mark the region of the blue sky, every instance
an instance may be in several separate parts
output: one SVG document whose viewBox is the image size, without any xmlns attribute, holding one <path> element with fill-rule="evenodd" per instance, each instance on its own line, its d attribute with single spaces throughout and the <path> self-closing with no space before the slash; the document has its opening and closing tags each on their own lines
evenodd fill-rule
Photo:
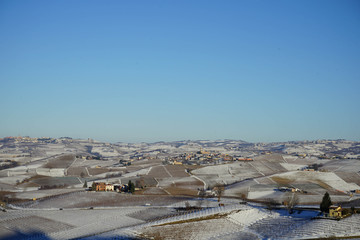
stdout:
<svg viewBox="0 0 360 240">
<path fill-rule="evenodd" d="M 360 1 L 355 1 L 124 1 L 23 1 L 1 0 L 0 5 L 0 89 L 1 101 L 0 136 L 38 136 L 92 138 L 104 141 L 146 142 L 194 139 L 239 139 L 253 142 L 325 139 L 339 139 L 360 140 Z"/>
</svg>

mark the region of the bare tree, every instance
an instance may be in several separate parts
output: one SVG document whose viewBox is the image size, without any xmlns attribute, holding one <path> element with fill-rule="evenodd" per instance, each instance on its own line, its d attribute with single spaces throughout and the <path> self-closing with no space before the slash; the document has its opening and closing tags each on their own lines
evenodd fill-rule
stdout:
<svg viewBox="0 0 360 240">
<path fill-rule="evenodd" d="M 217 183 L 213 189 L 218 199 L 218 202 L 220 202 L 222 196 L 225 190 L 225 188 L 224 184 L 218 183 Z"/>
<path fill-rule="evenodd" d="M 202 208 L 201 207 L 203 202 L 205 197 L 206 197 L 206 193 L 205 189 L 201 188 L 198 193 L 199 198 L 198 199 L 197 203 L 198 207 Z"/>
<path fill-rule="evenodd" d="M 186 200 L 185 205 L 186 210 L 190 210 L 191 208 L 191 206 L 189 202 L 187 201 Z"/>
<path fill-rule="evenodd" d="M 270 212 L 278 205 L 280 204 L 273 199 L 274 198 L 270 198 L 266 200 L 265 204 L 267 208 Z"/>
<path fill-rule="evenodd" d="M 286 199 L 286 204 L 285 204 L 290 214 L 292 214 L 294 210 L 294 208 L 298 205 L 299 201 L 299 198 L 297 194 L 295 193 L 290 194 L 292 195 L 288 195 L 288 197 Z"/>
<path fill-rule="evenodd" d="M 240 192 L 239 192 L 238 196 L 239 196 L 241 200 L 246 201 L 249 193 L 249 189 L 245 189 L 243 190 Z"/>
<path fill-rule="evenodd" d="M 136 179 L 135 186 L 139 188 L 143 188 L 147 186 L 146 185 L 145 182 L 143 178 L 141 178 L 137 180 Z"/>
</svg>

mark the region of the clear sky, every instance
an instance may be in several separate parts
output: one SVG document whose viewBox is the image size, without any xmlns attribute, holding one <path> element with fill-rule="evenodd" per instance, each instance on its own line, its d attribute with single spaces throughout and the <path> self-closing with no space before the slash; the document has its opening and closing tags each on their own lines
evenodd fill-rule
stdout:
<svg viewBox="0 0 360 240">
<path fill-rule="evenodd" d="M 253 1 L 232 0 L 222 1 L 199 0 L 169 1 L 104 1 L 78 0 L 74 1 L 0 0 L 0 137 L 9 136 L 55 137 L 92 138 L 103 141 L 146 142 L 197 139 L 238 139 L 252 142 L 327 139 L 337 139 L 360 140 L 360 0 Z"/>
</svg>

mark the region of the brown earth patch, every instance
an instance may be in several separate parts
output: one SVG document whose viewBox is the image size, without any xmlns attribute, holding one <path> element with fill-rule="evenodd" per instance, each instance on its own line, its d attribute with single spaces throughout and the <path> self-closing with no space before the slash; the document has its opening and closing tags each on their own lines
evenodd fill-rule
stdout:
<svg viewBox="0 0 360 240">
<path fill-rule="evenodd" d="M 69 167 L 71 168 L 67 169 L 67 175 L 70 176 L 84 177 L 89 176 L 85 168 L 86 167 Z"/>
<path fill-rule="evenodd" d="M 172 195 L 177 196 L 190 196 L 194 197 L 198 195 L 198 191 L 196 190 L 182 188 L 174 186 L 169 186 L 171 187 L 163 188 L 167 191 Z"/>
<path fill-rule="evenodd" d="M 155 187 L 148 187 L 150 188 L 145 188 L 141 193 L 141 194 L 146 195 L 168 195 L 168 193 L 166 193 L 163 189 Z"/>
<path fill-rule="evenodd" d="M 185 172 L 185 167 L 181 165 L 167 165 L 166 168 L 170 173 L 173 177 L 188 177 L 189 175 L 189 174 Z"/>
<path fill-rule="evenodd" d="M 112 169 L 104 168 L 88 168 L 88 170 L 91 176 L 92 175 L 96 175 L 105 173 L 113 171 Z"/>
<path fill-rule="evenodd" d="M 272 180 L 281 185 L 289 185 L 295 182 L 296 181 L 287 178 L 283 178 L 278 176 L 275 176 L 271 177 Z"/>
<path fill-rule="evenodd" d="M 348 183 L 354 183 L 360 186 L 360 177 L 356 172 L 352 173 L 348 172 L 336 172 L 336 176 L 337 175 L 341 178 Z"/>
<path fill-rule="evenodd" d="M 180 182 L 175 182 L 176 187 L 186 188 L 188 189 L 192 189 L 190 188 L 195 189 L 201 188 L 205 185 L 202 182 L 196 179 L 191 179 L 194 181 L 188 182 L 184 182 L 178 181 Z"/>
<path fill-rule="evenodd" d="M 53 159 L 49 160 L 50 161 L 43 166 L 45 168 L 68 168 L 72 163 L 75 159 L 75 155 L 69 154 L 70 155 L 65 155 L 59 156 Z"/>
<path fill-rule="evenodd" d="M 171 177 L 165 169 L 165 166 L 155 166 L 157 167 L 153 167 L 149 173 L 148 176 L 155 178 L 161 179 L 164 178 L 169 178 Z"/>
</svg>

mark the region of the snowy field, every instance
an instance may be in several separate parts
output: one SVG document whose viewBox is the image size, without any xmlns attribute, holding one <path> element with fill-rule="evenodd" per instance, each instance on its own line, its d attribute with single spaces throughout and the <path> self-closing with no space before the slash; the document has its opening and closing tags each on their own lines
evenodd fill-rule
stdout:
<svg viewBox="0 0 360 240">
<path fill-rule="evenodd" d="M 264 190 L 260 191 L 250 191 L 247 198 L 250 199 L 267 199 L 272 198 L 270 199 L 275 199 L 279 198 L 282 199 L 283 193 L 273 190 Z"/>
<path fill-rule="evenodd" d="M 108 239 L 122 236 L 125 237 L 133 237 L 169 239 L 304 239 L 335 236 L 360 236 L 360 215 L 355 215 L 339 221 L 321 219 L 311 220 L 320 213 L 316 211 L 297 211 L 293 214 L 288 214 L 287 210 L 276 210 L 270 211 L 254 206 L 230 205 L 226 207 L 216 207 L 188 213 L 175 215 L 149 222 L 133 227 L 119 229 L 98 235 L 94 237 L 86 238 L 87 240 L 103 238 Z"/>
<path fill-rule="evenodd" d="M 301 170 L 302 168 L 307 167 L 307 165 L 301 164 L 285 163 L 280 163 L 286 170 L 291 171 Z"/>
<path fill-rule="evenodd" d="M 38 175 L 54 177 L 61 177 L 65 176 L 65 169 L 63 168 L 37 168 L 36 170 L 36 174 Z"/>
<path fill-rule="evenodd" d="M 65 209 L 72 208 L 109 207 L 125 207 L 144 206 L 149 203 L 152 206 L 167 206 L 182 201 L 189 198 L 183 197 L 169 196 L 143 195 L 135 195 L 123 193 L 109 192 L 81 192 L 72 192 L 52 197 L 29 202 L 16 204 L 16 206 L 21 207 L 28 209 L 57 209 L 61 208 Z"/>
<path fill-rule="evenodd" d="M 8 153 L 22 165 L 0 171 L 0 186 L 3 191 L 9 190 L 14 193 L 5 192 L 5 197 L 37 200 L 13 204 L 15 210 L 0 213 L 0 239 L 19 231 L 25 233 L 34 231 L 39 233 L 35 239 L 47 238 L 56 239 L 118 237 L 122 236 L 170 239 L 305 239 L 332 236 L 360 235 L 359 222 L 359 214 L 339 221 L 321 219 L 311 220 L 318 212 L 301 211 L 291 215 L 284 211 L 269 211 L 255 205 L 239 205 L 239 199 L 244 197 L 258 201 L 271 198 L 280 203 L 289 195 L 276 189 L 280 186 L 296 187 L 307 192 L 298 194 L 300 204 L 319 204 L 325 191 L 329 192 L 334 203 L 357 199 L 358 195 L 351 196 L 345 192 L 360 188 L 360 161 L 353 159 L 321 159 L 314 156 L 300 156 L 304 153 L 318 155 L 333 147 L 331 144 L 320 143 L 286 144 L 273 144 L 274 149 L 285 149 L 289 152 L 299 153 L 299 156 L 276 154 L 245 154 L 247 146 L 240 146 L 238 141 L 216 142 L 208 141 L 164 143 L 110 144 L 66 140 L 64 144 L 41 144 L 33 149 L 31 158 L 16 147 Z M 162 165 L 165 156 L 172 157 L 187 152 L 196 152 L 201 149 L 217 151 L 224 154 L 253 157 L 254 161 L 245 162 L 237 161 L 215 166 L 196 166 Z M 127 183 L 130 179 L 134 182 L 141 178 L 148 187 L 131 194 L 108 192 L 85 192 L 82 187 L 84 180 L 88 180 L 88 186 L 94 181 L 122 182 Z M 226 189 L 220 202 L 226 206 L 219 207 L 216 197 L 202 200 L 197 197 L 198 189 L 212 187 L 217 183 L 226 183 Z M 328 172 L 305 172 L 296 170 L 315 163 L 324 165 L 319 168 Z M 68 183 L 68 188 L 60 189 L 34 190 L 41 185 L 54 185 Z M 204 209 L 177 213 L 176 208 L 184 208 L 187 204 L 204 207 Z M 102 155 L 103 160 L 88 160 L 74 157 L 78 155 L 86 156 L 91 154 Z M 120 167 L 119 159 L 127 160 L 132 156 L 136 156 L 130 166 Z M 344 141 L 336 143 L 338 148 L 350 148 L 353 144 Z M 268 153 L 270 148 L 263 144 L 258 144 L 256 148 Z M 109 177 L 113 173 L 121 176 Z M 195 169 L 188 173 L 185 169 Z M 31 177 L 30 181 L 20 182 Z"/>
<path fill-rule="evenodd" d="M 136 208 L 132 208 L 100 209 L 89 210 L 65 209 L 61 211 L 59 210 L 10 210 L 7 212 L 0 215 L 0 238 L 8 237 L 15 233 L 15 231 L 27 232 L 38 231 L 42 233 L 44 237 L 46 236 L 52 239 L 69 239 L 76 238 L 108 231 L 129 226 L 137 225 L 145 222 L 144 221 L 126 216 L 142 210 L 140 207 Z M 34 239 L 41 239 L 41 235 L 40 237 Z M 3 229 L 7 230 L 9 231 L 3 231 Z"/>
<path fill-rule="evenodd" d="M 213 166 L 209 166 L 197 169 L 190 172 L 205 181 L 209 185 L 213 185 L 217 183 L 233 184 L 234 183 L 245 179 L 254 178 L 265 176 L 287 171 L 280 163 L 274 160 L 273 162 L 260 160 L 257 160 L 249 162 L 235 162 L 230 164 L 226 164 Z"/>
<path fill-rule="evenodd" d="M 83 189 L 48 189 L 44 190 L 35 190 L 31 191 L 19 192 L 15 193 L 15 197 L 21 199 L 27 199 L 40 198 L 58 195 L 68 193 L 80 191 L 83 191 Z"/>
<path fill-rule="evenodd" d="M 203 167 L 192 171 L 191 173 L 206 182 L 207 186 L 213 186 L 217 183 L 221 183 L 230 184 L 240 181 L 244 179 L 262 176 L 253 166 L 248 163 L 244 163 L 234 162 L 236 163 L 220 165 Z"/>
<path fill-rule="evenodd" d="M 355 189 L 360 189 L 360 187 L 357 185 L 353 183 L 348 183 L 346 182 L 334 173 L 330 172 L 321 172 L 299 171 L 294 171 L 292 172 L 288 172 L 274 175 L 272 179 L 276 180 L 275 176 L 276 177 L 289 180 L 291 182 L 313 182 L 330 186 L 332 188 L 335 190 L 343 191 L 344 192 L 349 191 Z"/>
<path fill-rule="evenodd" d="M 358 185 L 359 187 L 360 185 L 360 173 L 358 172 L 336 172 L 336 176 L 337 175 L 345 181 L 349 183 L 354 183 Z"/>
<path fill-rule="evenodd" d="M 14 186 L 15 185 L 19 182 L 21 182 L 28 178 L 30 176 L 26 175 L 17 175 L 17 176 L 1 177 L 0 179 L 0 183 L 2 183 L 12 185 Z"/>
<path fill-rule="evenodd" d="M 339 172 L 353 172 L 357 173 L 360 172 L 360 160 L 356 160 L 346 159 L 344 160 L 337 160 L 331 161 L 326 163 L 322 168 L 328 170 L 328 171 Z"/>
</svg>

